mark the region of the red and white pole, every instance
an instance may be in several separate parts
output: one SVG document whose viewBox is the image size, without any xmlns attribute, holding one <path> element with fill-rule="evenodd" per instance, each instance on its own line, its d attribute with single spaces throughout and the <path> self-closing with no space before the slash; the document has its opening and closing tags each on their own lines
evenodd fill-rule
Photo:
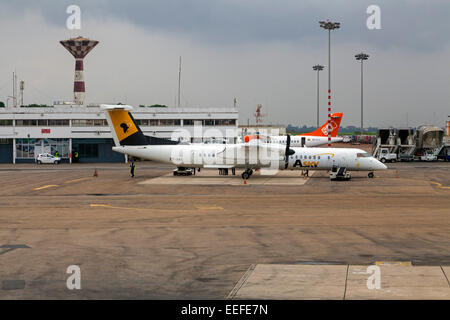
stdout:
<svg viewBox="0 0 450 320">
<path fill-rule="evenodd" d="M 74 88 L 74 99 L 75 103 L 82 105 L 85 104 L 85 87 L 84 76 L 83 59 L 77 58 L 75 64 Z"/>
<path fill-rule="evenodd" d="M 331 112 L 331 91 L 329 88 L 328 93 L 328 129 L 327 127 L 328 135 L 328 147 L 331 147 Z"/>
<path fill-rule="evenodd" d="M 327 127 L 328 135 L 328 147 L 331 147 L 331 65 L 330 67 L 331 61 L 331 57 L 330 59 L 331 53 L 331 29 L 328 29 L 328 48 L 329 46 L 328 55 L 328 129 Z"/>
<path fill-rule="evenodd" d="M 99 42 L 95 40 L 91 40 L 86 38 L 81 37 L 73 38 L 67 40 L 59 41 L 73 56 L 76 60 L 75 65 L 74 88 L 74 102 L 79 105 L 85 105 L 86 101 L 85 102 L 86 94 L 85 90 L 84 67 L 84 59 L 86 56 Z"/>
</svg>

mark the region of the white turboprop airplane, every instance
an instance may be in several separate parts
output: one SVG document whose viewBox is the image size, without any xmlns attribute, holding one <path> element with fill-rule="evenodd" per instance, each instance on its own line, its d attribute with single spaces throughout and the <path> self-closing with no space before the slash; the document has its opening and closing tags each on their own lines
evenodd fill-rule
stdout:
<svg viewBox="0 0 450 320">
<path fill-rule="evenodd" d="M 328 119 L 321 127 L 312 132 L 291 136 L 290 142 L 292 147 L 316 147 L 322 145 L 328 144 Z M 240 142 L 248 142 L 251 140 L 259 139 L 265 142 L 270 143 L 277 143 L 285 145 L 287 142 L 287 136 L 265 136 L 257 134 L 251 135 L 245 135 L 243 139 L 239 139 Z M 330 143 L 340 142 L 343 141 L 343 137 L 337 137 L 337 133 L 338 133 L 343 114 L 344 113 L 335 113 L 331 115 L 331 119 L 330 123 L 331 131 L 330 133 L 331 139 Z"/>
<path fill-rule="evenodd" d="M 369 171 L 369 177 L 373 178 L 373 171 L 388 169 L 385 165 L 362 150 L 351 148 L 290 148 L 290 136 L 287 136 L 286 146 L 278 144 L 261 143 L 255 139 L 248 143 L 228 144 L 180 144 L 176 141 L 153 137 L 145 136 L 130 114 L 131 106 L 121 105 L 102 105 L 103 109 L 107 111 L 107 118 L 116 146 L 112 148 L 114 151 L 135 157 L 163 163 L 173 164 L 180 168 L 215 168 L 220 169 L 243 168 L 242 179 L 248 179 L 252 174 L 254 169 L 265 168 L 281 169 L 316 170 L 330 170 L 334 167 L 344 167 L 348 170 L 361 171 Z"/>
</svg>

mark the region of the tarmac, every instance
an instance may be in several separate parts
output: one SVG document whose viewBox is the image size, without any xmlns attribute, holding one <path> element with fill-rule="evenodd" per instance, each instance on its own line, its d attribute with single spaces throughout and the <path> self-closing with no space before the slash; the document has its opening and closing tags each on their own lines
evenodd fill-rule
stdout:
<svg viewBox="0 0 450 320">
<path fill-rule="evenodd" d="M 148 185 L 161 184 L 184 185 L 244 185 L 240 174 L 232 175 L 229 169 L 229 175 L 224 176 L 218 175 L 218 170 L 212 170 L 204 169 L 194 175 L 188 176 L 173 176 L 173 172 L 159 177 L 153 178 L 139 182 L 139 184 Z M 308 181 L 308 177 L 302 174 L 298 171 L 292 171 L 266 170 L 267 171 L 257 172 L 251 176 L 251 185 L 303 185 Z M 312 176 L 315 172 L 310 170 L 307 176 Z"/>
<path fill-rule="evenodd" d="M 288 265 L 264 264 L 252 265 L 243 277 L 229 294 L 228 299 L 240 299 L 253 300 L 258 299 L 317 300 L 322 299 L 331 300 L 372 300 L 376 299 L 391 300 L 405 299 L 412 300 L 424 299 L 431 300 L 450 300 L 450 288 L 448 278 L 450 274 L 450 267 L 434 266 L 414 266 L 404 262 L 399 263 L 387 264 L 378 263 L 371 266 L 363 265 Z M 374 279 L 379 274 L 379 280 Z"/>
<path fill-rule="evenodd" d="M 227 298 L 320 299 L 448 299 L 450 264 L 450 163 L 439 162 L 429 163 L 421 162 L 388 164 L 389 170 L 375 173 L 375 179 L 368 179 L 366 172 L 352 172 L 352 180 L 345 182 L 331 182 L 325 172 L 317 171 L 306 179 L 297 171 L 285 171 L 282 176 L 267 178 L 254 174 L 244 186 L 240 177 L 219 176 L 217 170 L 203 170 L 205 177 L 177 177 L 169 176 L 174 167 L 139 161 L 136 165 L 136 178 L 130 178 L 128 164 L 0 165 L 0 267 L 0 299 L 223 299 Z M 320 270 L 326 265 L 337 272 L 333 279 L 339 288 L 325 296 L 313 291 L 319 283 L 288 280 L 294 274 L 303 273 L 305 265 L 312 267 L 305 279 L 322 279 L 321 286 L 327 283 Z M 381 289 L 367 291 L 364 280 L 369 276 L 365 269 L 379 261 L 409 261 L 411 266 L 381 267 Z M 81 273 L 81 289 L 69 290 L 65 284 L 70 275 L 66 270 L 73 265 L 79 266 Z M 288 179 L 299 183 L 269 184 L 270 179 Z M 220 183 L 195 183 L 194 179 L 210 179 Z M 283 283 L 293 283 L 293 290 L 282 290 Z M 264 275 L 270 271 L 274 276 L 267 280 Z M 92 177 L 96 168 L 99 177 Z"/>
</svg>

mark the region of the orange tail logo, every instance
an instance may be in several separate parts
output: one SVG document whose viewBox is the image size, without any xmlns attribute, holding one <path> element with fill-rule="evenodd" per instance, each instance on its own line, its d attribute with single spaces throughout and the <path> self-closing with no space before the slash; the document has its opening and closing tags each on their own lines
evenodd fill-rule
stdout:
<svg viewBox="0 0 450 320">
<path fill-rule="evenodd" d="M 331 137 L 336 137 L 339 130 L 340 124 L 342 119 L 343 113 L 335 113 L 331 115 L 331 123 L 330 121 L 331 129 Z M 328 119 L 321 127 L 314 131 L 310 133 L 300 134 L 300 136 L 328 136 Z"/>
</svg>

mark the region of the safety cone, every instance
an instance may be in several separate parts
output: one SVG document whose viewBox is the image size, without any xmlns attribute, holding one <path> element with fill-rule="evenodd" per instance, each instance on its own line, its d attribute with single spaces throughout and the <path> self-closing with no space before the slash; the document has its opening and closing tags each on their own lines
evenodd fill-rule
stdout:
<svg viewBox="0 0 450 320">
<path fill-rule="evenodd" d="M 243 184 L 246 185 L 247 185 L 247 179 L 244 179 L 244 180 Z"/>
<path fill-rule="evenodd" d="M 96 168 L 93 175 L 94 177 L 98 177 L 98 173 Z"/>
</svg>

